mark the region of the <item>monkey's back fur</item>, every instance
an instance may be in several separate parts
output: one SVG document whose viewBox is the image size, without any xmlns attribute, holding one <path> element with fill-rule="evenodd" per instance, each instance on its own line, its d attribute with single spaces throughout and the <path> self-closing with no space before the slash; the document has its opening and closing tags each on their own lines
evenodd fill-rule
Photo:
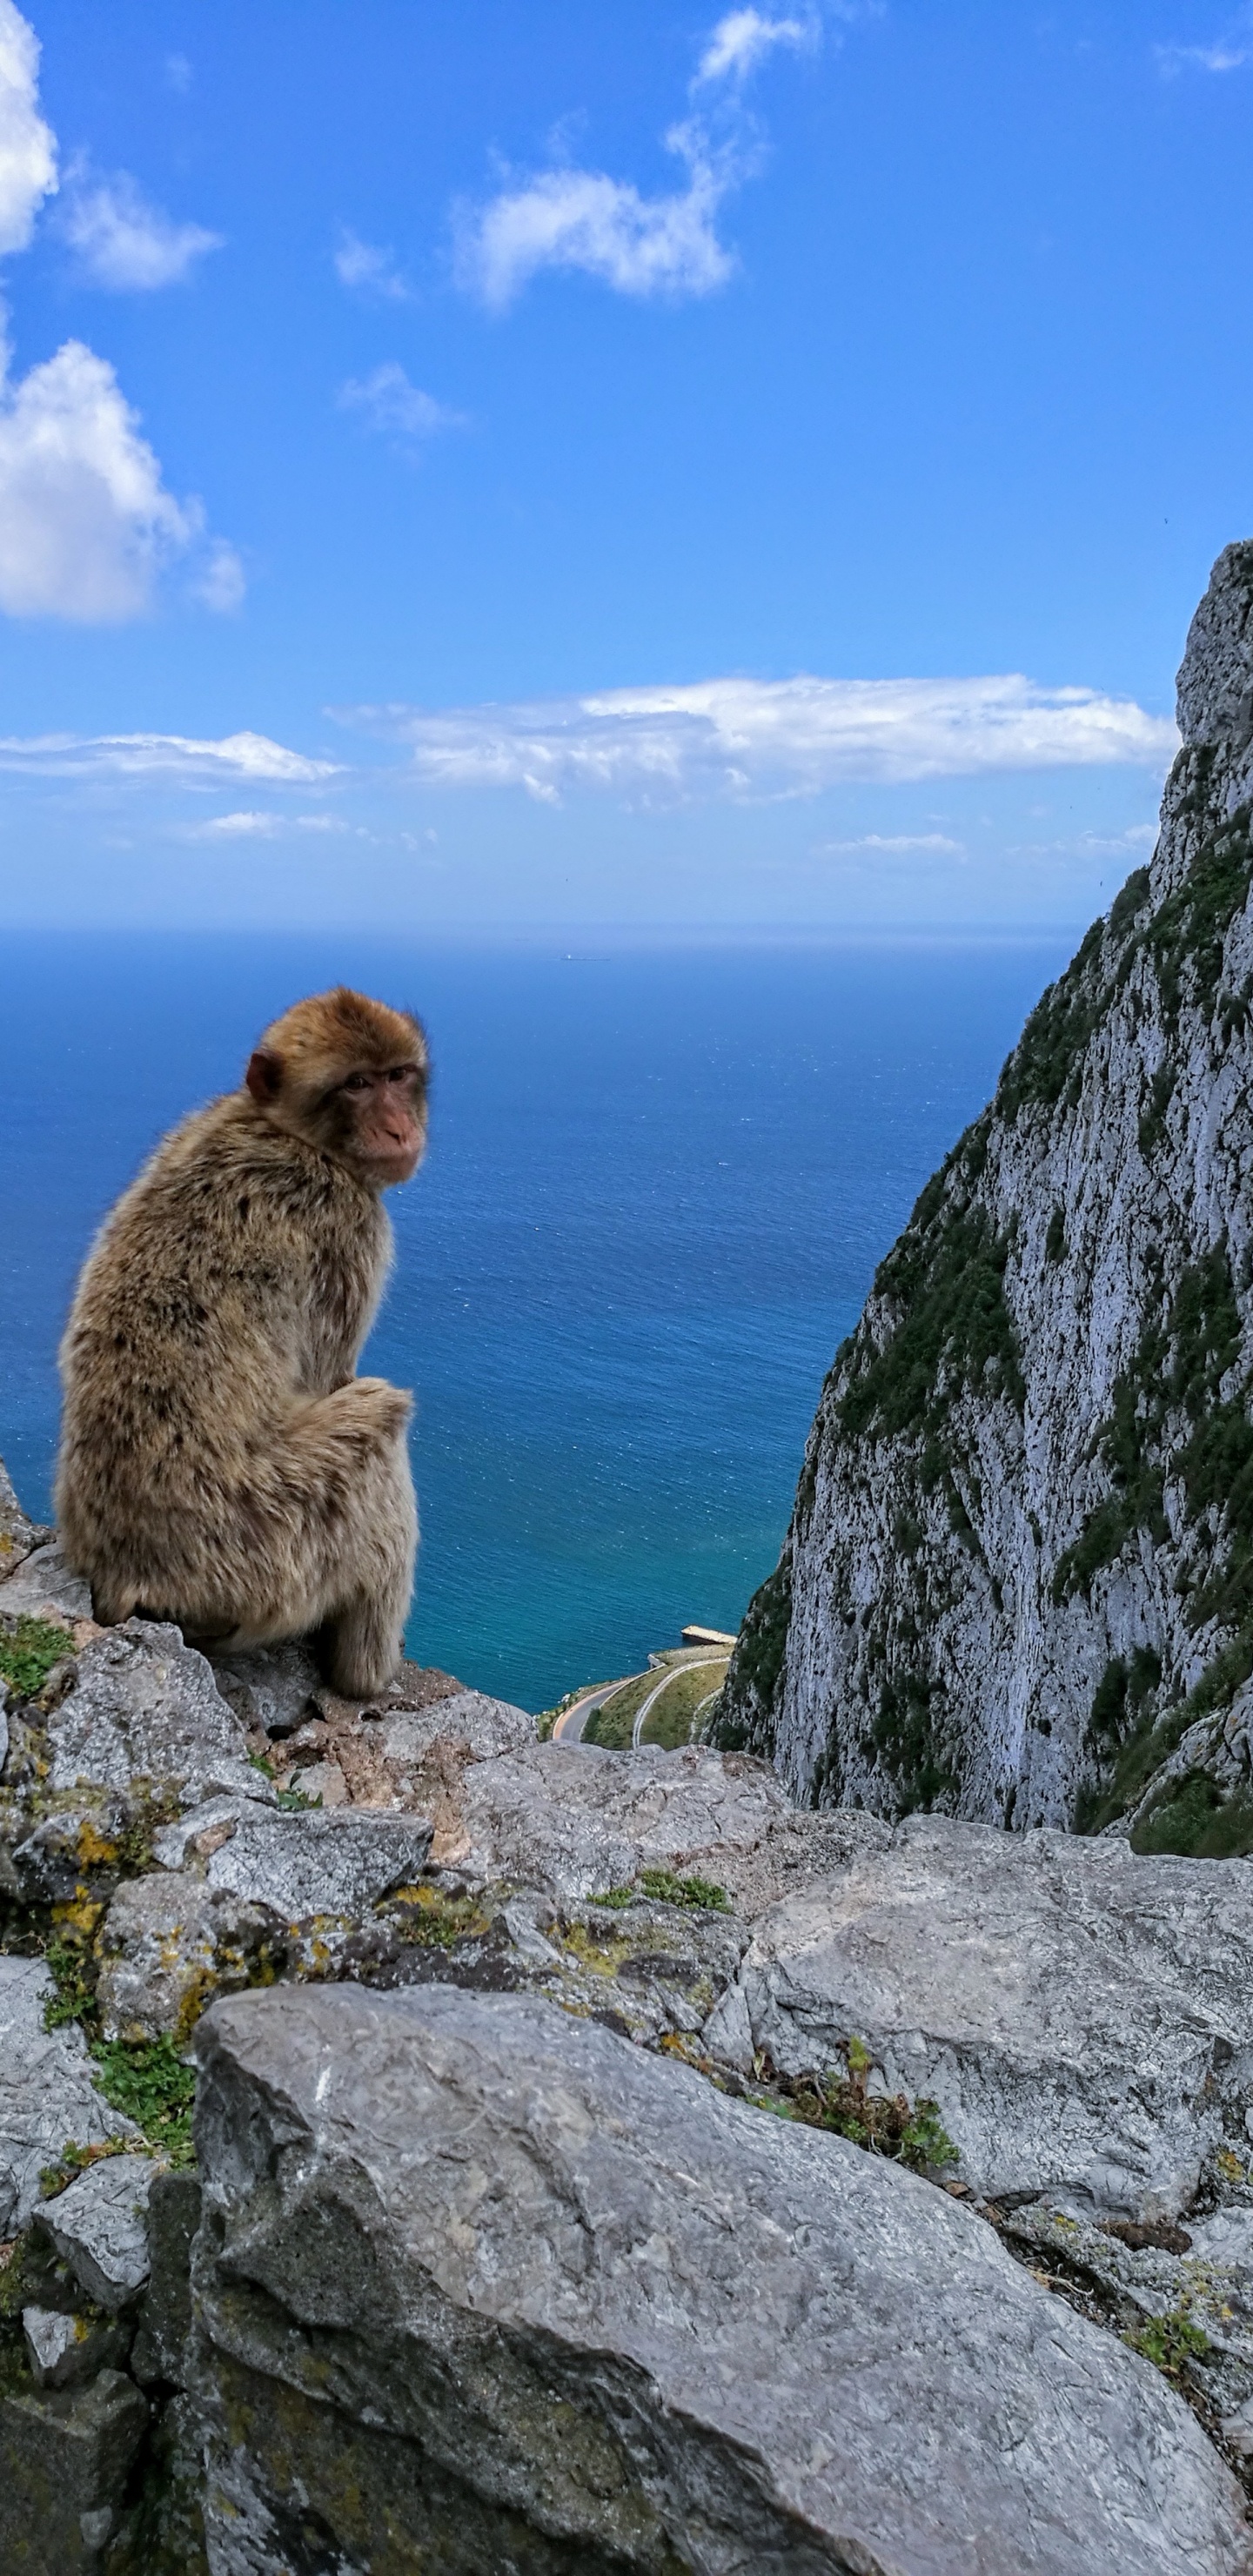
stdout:
<svg viewBox="0 0 1253 2576">
<path fill-rule="evenodd" d="M 332 1156 L 269 1124 L 242 1091 L 192 1116 L 168 1137 L 107 1219 L 83 1270 L 60 1354 L 65 1398 L 57 1493 L 58 1518 L 69 1560 L 90 1580 L 98 1616 L 116 1622 L 137 1609 L 174 1618 L 190 1632 L 254 1643 L 311 1630 L 340 1617 L 391 1624 L 391 1642 L 367 1645 L 356 1676 L 394 1662 L 414 1564 L 416 1517 L 404 1439 L 410 1398 L 382 1381 L 352 1376 L 391 1263 L 391 1227 L 377 1195 Z"/>
</svg>

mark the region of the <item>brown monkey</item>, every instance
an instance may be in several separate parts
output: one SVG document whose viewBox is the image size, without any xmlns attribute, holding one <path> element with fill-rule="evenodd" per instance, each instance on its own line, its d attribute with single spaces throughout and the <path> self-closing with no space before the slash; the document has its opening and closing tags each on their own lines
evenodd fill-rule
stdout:
<svg viewBox="0 0 1253 2576">
<path fill-rule="evenodd" d="M 405 1443 L 410 1397 L 382 1380 L 352 1374 L 386 1278 L 393 1244 L 380 1192 L 414 1174 L 426 1141 L 427 1050 L 419 1022 L 343 987 L 297 1004 L 270 1028 L 248 1064 L 245 1086 L 190 1117 L 166 1139 L 105 1222 L 79 1283 L 60 1355 L 65 1399 L 57 1491 L 58 1519 L 70 1563 L 91 1581 L 97 1616 L 113 1624 L 136 1612 L 173 1619 L 190 1635 L 243 1647 L 323 1630 L 330 1681 L 348 1697 L 378 1691 L 396 1670 L 413 1575 L 418 1523 Z"/>
</svg>

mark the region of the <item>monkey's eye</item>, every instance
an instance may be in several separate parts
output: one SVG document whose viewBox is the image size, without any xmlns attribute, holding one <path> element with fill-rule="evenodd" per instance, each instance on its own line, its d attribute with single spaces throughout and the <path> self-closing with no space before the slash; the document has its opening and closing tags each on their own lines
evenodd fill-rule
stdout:
<svg viewBox="0 0 1253 2576">
<path fill-rule="evenodd" d="M 346 1091 L 362 1092 L 371 1088 L 370 1078 L 364 1074 L 358 1073 L 347 1077 L 341 1087 Z"/>
<path fill-rule="evenodd" d="M 388 1082 L 394 1084 L 405 1083 L 413 1079 L 416 1068 L 409 1066 L 391 1068 L 385 1077 Z"/>
</svg>

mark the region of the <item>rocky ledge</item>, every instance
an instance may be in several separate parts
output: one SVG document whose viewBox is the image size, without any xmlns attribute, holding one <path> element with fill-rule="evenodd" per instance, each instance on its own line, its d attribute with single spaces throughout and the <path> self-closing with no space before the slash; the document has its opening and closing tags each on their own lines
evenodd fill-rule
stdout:
<svg viewBox="0 0 1253 2576">
<path fill-rule="evenodd" d="M 302 1649 L 209 1662 L 166 1625 L 100 1630 L 53 1542 L 12 1509 L 0 1601 L 0 2236 L 0 2566 L 23 2576 L 680 2576 L 1091 2576 L 1249 2576 L 1253 2568 L 1253 1870 L 1062 1836 L 794 1808 L 763 1762 L 702 1749 L 622 1754 L 540 1743 L 527 1713 L 410 1666 L 377 1703 L 336 1700 Z"/>
</svg>

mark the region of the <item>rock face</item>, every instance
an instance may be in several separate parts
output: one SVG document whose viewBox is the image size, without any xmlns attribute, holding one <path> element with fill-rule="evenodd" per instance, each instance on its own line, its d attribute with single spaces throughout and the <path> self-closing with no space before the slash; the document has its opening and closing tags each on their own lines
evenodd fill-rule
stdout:
<svg viewBox="0 0 1253 2576">
<path fill-rule="evenodd" d="M 254 2576 L 302 2564 L 367 2572 L 403 2558 L 462 2572 L 498 2568 L 771 2576 L 1071 2576 L 1097 2567 L 1126 2576 L 1213 2576 L 1253 2564 L 1241 2497 L 1190 2419 L 1151 2369 L 1047 2296 L 977 2219 L 909 2175 L 718 2097 L 701 2079 L 538 2002 L 431 1992 L 399 1998 L 281 1991 L 218 2004 L 201 2026 L 198 2134 L 209 2216 L 194 2258 L 200 2342 L 194 2383 L 209 2442 L 207 2537 L 213 2576 Z"/>
<path fill-rule="evenodd" d="M 10 2238 L 26 2225 L 40 2203 L 40 2174 L 60 2153 L 68 2139 L 89 2148 L 113 2138 L 136 2136 L 132 2121 L 109 2108 L 95 2088 L 90 2061 L 81 2031 L 72 2025 L 47 2030 L 44 2011 L 55 1995 L 52 1978 L 42 1961 L 0 1956 L 0 2237 Z"/>
<path fill-rule="evenodd" d="M 992 1100 L 924 1191 L 823 1391 L 780 1564 L 748 1610 L 710 1740 L 767 1754 L 797 1799 L 893 1814 L 923 1806 L 1000 1824 L 1120 1827 L 1140 1849 L 1226 1853 L 1252 1850 L 1253 1596 L 1253 544 L 1228 547 L 1193 623 L 1178 686 L 1183 747 L 1166 786 L 1159 843 L 1030 1018 Z"/>
<path fill-rule="evenodd" d="M 1151 2221 L 1191 2208 L 1207 2157 L 1246 2140 L 1245 2119 L 1253 2103 L 1253 1873 L 1243 1861 L 1138 1860 L 1121 1840 L 1093 1844 L 1048 1831 L 1023 1836 L 917 1817 L 902 1825 L 885 1851 L 857 1856 L 839 1878 L 817 1884 L 763 1914 L 705 2036 L 748 2067 L 761 2050 L 787 2075 L 844 2067 L 851 2042 L 860 2041 L 885 2092 L 934 2098 L 967 2182 L 990 2200 L 1046 2197 L 1073 2212 Z"/>
</svg>

